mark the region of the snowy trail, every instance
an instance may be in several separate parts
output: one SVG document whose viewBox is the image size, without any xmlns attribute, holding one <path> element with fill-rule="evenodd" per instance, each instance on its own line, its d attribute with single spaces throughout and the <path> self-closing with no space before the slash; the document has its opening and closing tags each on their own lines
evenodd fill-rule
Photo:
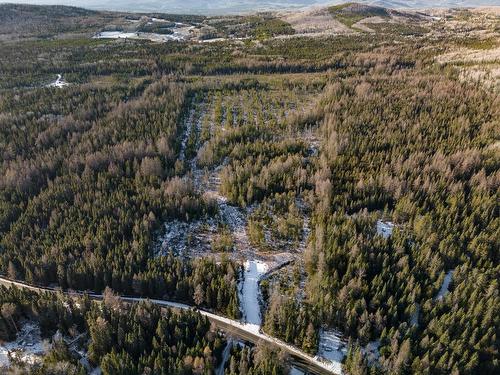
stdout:
<svg viewBox="0 0 500 375">
<path fill-rule="evenodd" d="M 260 308 L 260 293 L 259 282 L 261 278 L 268 270 L 268 265 L 265 263 L 253 260 L 246 260 L 245 265 L 244 280 L 241 287 L 240 301 L 244 317 L 243 318 L 246 323 L 258 332 L 262 323 Z"/>
<path fill-rule="evenodd" d="M 216 191 L 209 192 L 216 198 L 222 219 L 228 226 L 234 238 L 234 243 L 238 256 L 243 256 L 246 260 L 244 266 L 244 276 L 243 280 L 240 284 L 240 307 L 243 315 L 242 321 L 248 324 L 254 332 L 259 332 L 262 320 L 261 318 L 260 303 L 261 298 L 259 282 L 262 277 L 269 269 L 269 264 L 255 259 L 255 251 L 252 247 L 248 238 L 246 227 L 247 219 L 245 214 L 237 207 L 228 204 L 226 198 L 222 196 Z"/>
<path fill-rule="evenodd" d="M 271 265 L 256 258 L 255 250 L 251 245 L 248 236 L 246 227 L 247 223 L 247 213 L 239 208 L 228 204 L 227 199 L 218 192 L 218 187 L 220 183 L 218 176 L 212 174 L 209 179 L 209 185 L 210 189 L 207 192 L 217 201 L 221 218 L 227 225 L 231 231 L 237 256 L 242 257 L 246 259 L 244 265 L 244 276 L 240 286 L 240 306 L 242 313 L 242 321 L 246 323 L 255 332 L 259 332 L 262 322 L 260 305 L 261 297 L 259 283 L 261 278 L 267 273 Z"/>
</svg>

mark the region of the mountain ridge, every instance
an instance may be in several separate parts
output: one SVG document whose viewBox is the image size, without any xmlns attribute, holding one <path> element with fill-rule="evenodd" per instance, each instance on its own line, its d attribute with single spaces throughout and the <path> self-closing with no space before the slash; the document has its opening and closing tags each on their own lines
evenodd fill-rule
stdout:
<svg viewBox="0 0 500 375">
<path fill-rule="evenodd" d="M 151 0 L 143 1 L 139 4 L 130 0 L 115 1 L 109 0 L 88 0 L 82 5 L 82 1 L 72 0 L 19 0 L 15 1 L 0 1 L 0 3 L 12 3 L 42 5 L 64 5 L 81 7 L 94 10 L 101 10 L 133 12 L 159 12 L 183 14 L 222 15 L 248 13 L 252 13 L 260 11 L 287 10 L 306 8 L 312 6 L 326 6 L 343 4 L 345 1 L 301 0 L 277 0 L 229 1 L 216 0 L 209 3 L 197 0 L 173 0 L 167 1 Z M 472 7 L 497 5 L 494 0 L 443 0 L 439 1 L 427 0 L 394 1 L 390 0 L 360 0 L 356 3 L 397 9 L 401 8 L 412 9 L 439 8 Z"/>
</svg>

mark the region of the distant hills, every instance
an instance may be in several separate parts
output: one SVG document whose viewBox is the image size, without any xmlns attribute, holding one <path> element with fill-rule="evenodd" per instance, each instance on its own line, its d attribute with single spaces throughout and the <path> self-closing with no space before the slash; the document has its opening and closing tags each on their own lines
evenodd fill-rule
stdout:
<svg viewBox="0 0 500 375">
<path fill-rule="evenodd" d="M 207 15 L 222 14 L 230 14 L 270 10 L 283 10 L 316 5 L 336 5 L 344 3 L 343 1 L 313 0 L 216 0 L 209 1 L 203 0 L 144 0 L 138 1 L 132 0 L 14 0 L 12 1 L 0 1 L 0 3 L 11 2 L 27 4 L 46 4 L 69 5 L 98 10 L 111 10 L 137 12 L 162 12 L 186 14 L 203 14 Z M 498 5 L 498 0 L 359 0 L 358 3 L 373 5 L 390 8 L 420 8 L 443 7 L 474 7 L 484 5 Z"/>
</svg>

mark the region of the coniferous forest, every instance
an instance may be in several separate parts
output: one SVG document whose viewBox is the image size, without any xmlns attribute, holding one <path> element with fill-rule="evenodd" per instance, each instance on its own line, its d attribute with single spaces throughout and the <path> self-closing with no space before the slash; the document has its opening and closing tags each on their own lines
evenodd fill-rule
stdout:
<svg viewBox="0 0 500 375">
<path fill-rule="evenodd" d="M 500 36 L 498 11 L 469 9 L 413 12 L 350 3 L 314 11 L 268 12 L 231 17 L 99 12 L 70 7 L 0 4 L 0 275 L 3 280 L 16 280 L 47 291 L 0 285 L 0 369 L 18 374 L 230 374 L 267 375 L 304 371 L 285 344 L 298 348 L 328 373 L 363 374 L 497 374 L 500 370 L 498 339 L 500 320 L 500 209 Z M 238 336 L 206 313 L 245 324 L 243 330 L 283 340 L 283 346 Z"/>
</svg>

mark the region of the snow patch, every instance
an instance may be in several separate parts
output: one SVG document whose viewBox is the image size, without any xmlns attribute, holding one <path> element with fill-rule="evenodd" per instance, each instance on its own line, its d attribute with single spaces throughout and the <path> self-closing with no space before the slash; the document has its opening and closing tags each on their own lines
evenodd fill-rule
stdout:
<svg viewBox="0 0 500 375">
<path fill-rule="evenodd" d="M 177 220 L 169 221 L 164 224 L 165 232 L 156 242 L 153 248 L 154 256 L 162 256 L 166 255 L 171 251 L 178 256 L 186 257 L 201 256 L 211 252 L 211 239 L 217 231 L 216 221 L 212 218 L 189 222 L 185 222 Z"/>
<path fill-rule="evenodd" d="M 316 359 L 324 363 L 329 369 L 337 374 L 342 374 L 342 361 L 347 353 L 347 344 L 342 338 L 341 333 L 335 330 L 326 331 L 321 329 L 320 334 L 319 350 L 315 358 Z"/>
<path fill-rule="evenodd" d="M 159 254 L 163 255 L 167 254 L 170 249 L 177 255 L 181 255 L 185 252 L 187 245 L 187 237 L 189 225 L 188 223 L 175 220 L 170 222 L 165 223 L 165 227 L 166 231 L 160 242 Z"/>
<path fill-rule="evenodd" d="M 387 239 L 387 238 L 391 236 L 394 228 L 395 226 L 393 222 L 387 221 L 378 220 L 376 224 L 376 228 L 377 234 L 378 234 Z"/>
<path fill-rule="evenodd" d="M 53 82 L 47 85 L 47 87 L 63 88 L 64 87 L 69 85 L 63 78 L 61 74 L 58 74 L 57 77 L 56 81 Z"/>
<path fill-rule="evenodd" d="M 449 291 L 449 286 L 452 280 L 452 275 L 453 277 L 454 270 L 449 270 L 451 271 L 448 271 L 444 278 L 443 282 L 439 291 L 438 294 L 435 299 L 437 300 L 441 300 Z"/>
<path fill-rule="evenodd" d="M 168 23 L 171 22 L 167 20 L 162 18 L 158 18 L 152 17 L 151 20 L 152 22 L 163 23 Z"/>
</svg>

